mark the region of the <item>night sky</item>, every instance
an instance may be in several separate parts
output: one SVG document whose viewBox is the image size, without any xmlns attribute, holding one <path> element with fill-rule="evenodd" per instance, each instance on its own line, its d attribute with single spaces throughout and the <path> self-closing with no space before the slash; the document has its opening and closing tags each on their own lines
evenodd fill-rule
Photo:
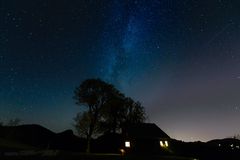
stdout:
<svg viewBox="0 0 240 160">
<path fill-rule="evenodd" d="M 205 141 L 212 139 L 229 137 L 240 133 L 240 4 L 240 0 L 33 0 L 0 0 L 0 121 L 7 121 L 11 118 L 20 118 L 24 124 L 37 123 L 57 132 L 72 128 L 73 118 L 81 110 L 72 97 L 74 89 L 84 80 L 90 78 L 100 78 L 115 85 L 119 90 L 135 100 L 139 100 L 145 107 L 148 115 L 148 122 L 155 123 L 173 138 L 186 141 L 194 141 L 198 140 Z"/>
</svg>

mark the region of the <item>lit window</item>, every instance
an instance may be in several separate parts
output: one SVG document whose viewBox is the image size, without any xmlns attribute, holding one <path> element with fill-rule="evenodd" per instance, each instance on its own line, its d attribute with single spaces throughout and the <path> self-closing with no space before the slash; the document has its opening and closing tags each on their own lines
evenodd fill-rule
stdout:
<svg viewBox="0 0 240 160">
<path fill-rule="evenodd" d="M 130 148 L 130 142 L 129 141 L 125 141 L 125 147 Z"/>
<path fill-rule="evenodd" d="M 160 141 L 160 146 L 163 147 L 164 147 L 164 145 L 162 141 Z"/>
<path fill-rule="evenodd" d="M 165 141 L 165 146 L 168 147 L 168 141 Z"/>
<path fill-rule="evenodd" d="M 160 146 L 163 147 L 168 147 L 169 146 L 168 141 L 160 141 Z"/>
</svg>

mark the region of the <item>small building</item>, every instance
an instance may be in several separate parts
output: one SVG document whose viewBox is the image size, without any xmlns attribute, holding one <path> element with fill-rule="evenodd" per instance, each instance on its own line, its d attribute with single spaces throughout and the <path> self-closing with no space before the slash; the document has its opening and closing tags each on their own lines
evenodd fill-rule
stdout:
<svg viewBox="0 0 240 160">
<path fill-rule="evenodd" d="M 125 126 L 122 130 L 122 134 L 124 142 L 123 141 L 122 150 L 123 152 L 132 153 L 138 153 L 147 154 L 152 153 L 159 154 L 168 152 L 168 150 L 170 143 L 170 137 L 155 124 L 151 123 L 142 123 L 140 124 L 131 124 L 125 125 Z"/>
</svg>

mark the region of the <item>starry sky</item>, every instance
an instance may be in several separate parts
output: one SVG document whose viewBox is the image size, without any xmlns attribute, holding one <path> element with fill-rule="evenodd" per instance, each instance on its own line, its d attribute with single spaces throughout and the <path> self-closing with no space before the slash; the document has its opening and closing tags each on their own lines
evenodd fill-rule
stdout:
<svg viewBox="0 0 240 160">
<path fill-rule="evenodd" d="M 72 128 L 73 118 L 81 109 L 75 105 L 73 98 L 73 90 L 84 80 L 90 78 L 100 78 L 115 85 L 120 91 L 140 102 L 145 106 L 149 122 L 155 123 L 173 138 L 186 141 L 207 141 L 211 139 L 229 137 L 240 133 L 240 4 L 240 0 L 103 0 L 0 0 L 0 121 L 7 121 L 12 118 L 20 118 L 24 124 L 35 123 L 40 124 L 56 132 L 60 132 L 66 129 Z"/>
</svg>

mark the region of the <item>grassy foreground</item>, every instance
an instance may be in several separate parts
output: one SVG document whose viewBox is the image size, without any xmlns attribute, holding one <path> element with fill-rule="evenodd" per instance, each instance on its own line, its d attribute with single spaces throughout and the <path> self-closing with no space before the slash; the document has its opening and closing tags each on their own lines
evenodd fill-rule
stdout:
<svg viewBox="0 0 240 160">
<path fill-rule="evenodd" d="M 188 158 L 172 156 L 167 156 L 149 155 L 127 155 L 123 156 L 118 154 L 93 154 L 67 153 L 60 153 L 62 154 L 54 155 L 55 156 L 47 155 L 19 155 L 1 156 L 0 159 L 3 160 L 195 160 L 192 158 Z"/>
</svg>

